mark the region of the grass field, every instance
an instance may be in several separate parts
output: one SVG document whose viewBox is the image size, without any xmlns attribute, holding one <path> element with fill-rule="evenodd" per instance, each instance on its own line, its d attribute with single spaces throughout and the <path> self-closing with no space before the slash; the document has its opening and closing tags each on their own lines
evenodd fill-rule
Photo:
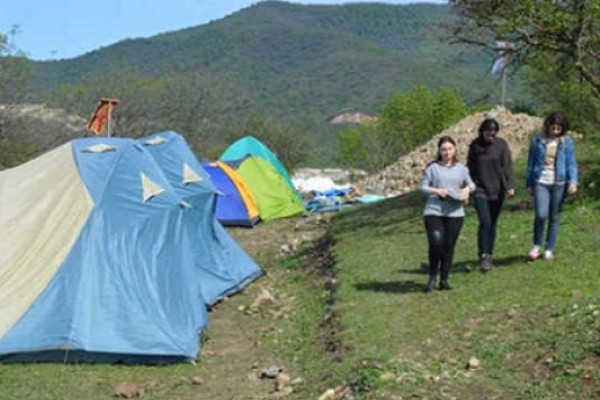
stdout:
<svg viewBox="0 0 600 400">
<path fill-rule="evenodd" d="M 577 149 L 582 176 L 581 191 L 565 203 L 555 262 L 527 262 L 525 257 L 531 245 L 533 210 L 523 187 L 519 187 L 517 196 L 508 200 L 501 216 L 495 256 L 496 269 L 486 274 L 478 272 L 476 256 L 476 215 L 470 206 L 457 248 L 451 280 L 456 290 L 422 293 L 427 276 L 422 270 L 428 254 L 421 214 L 424 198 L 417 192 L 368 206 L 348 209 L 334 216 L 328 233 L 313 246 L 303 247 L 293 258 L 281 258 L 278 246 L 265 247 L 287 232 L 302 231 L 292 220 L 261 225 L 250 240 L 251 231 L 233 232 L 265 268 L 267 274 L 245 292 L 219 305 L 211 314 L 212 321 L 199 363 L 160 367 L 95 365 L 0 365 L 0 399 L 114 399 L 116 384 L 122 381 L 135 382 L 143 399 L 270 399 L 282 394 L 273 392 L 273 382 L 255 378 L 260 369 L 271 362 L 283 367 L 294 383 L 287 399 L 600 399 L 600 165 L 598 161 L 599 139 L 579 141 Z M 276 306 L 253 313 L 246 312 L 255 295 L 266 287 L 276 298 Z M 518 161 L 516 177 L 523 181 L 523 160 Z"/>
<path fill-rule="evenodd" d="M 592 399 L 600 396 L 600 230 L 599 166 L 597 160 L 598 140 L 589 139 L 578 144 L 579 165 L 582 173 L 581 192 L 566 201 L 555 261 L 528 262 L 525 257 L 531 246 L 533 211 L 523 186 L 518 188 L 518 195 L 508 200 L 501 217 L 495 257 L 496 269 L 486 275 L 478 271 L 476 240 L 477 219 L 473 207 L 469 208 L 457 249 L 451 280 L 456 290 L 422 293 L 427 276 L 421 268 L 427 261 L 427 246 L 421 214 L 424 198 L 420 193 L 414 193 L 360 209 L 341 213 L 333 219 L 333 270 L 337 283 L 336 290 L 321 300 L 334 304 L 331 312 L 335 316 L 330 333 L 336 336 L 336 354 L 324 363 L 320 388 L 348 385 L 356 398 L 481 399 Z M 309 356 L 300 363 L 312 371 L 320 370 L 319 364 Z M 516 166 L 516 177 L 523 177 L 524 163 L 521 159 Z M 309 317 L 298 319 L 299 326 L 309 325 Z M 318 314 L 318 308 L 314 307 L 305 314 Z M 303 398 L 316 398 L 315 392 Z"/>
</svg>

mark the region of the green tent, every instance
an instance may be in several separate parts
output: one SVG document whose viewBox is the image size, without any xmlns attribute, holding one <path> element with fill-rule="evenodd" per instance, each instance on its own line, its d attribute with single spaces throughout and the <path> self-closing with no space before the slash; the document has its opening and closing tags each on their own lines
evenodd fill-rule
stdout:
<svg viewBox="0 0 600 400">
<path fill-rule="evenodd" d="M 295 188 L 286 169 L 275 154 L 264 144 L 259 140 L 252 136 L 247 136 L 238 140 L 228 147 L 220 157 L 220 160 L 226 162 L 231 161 L 240 160 L 250 155 L 259 157 L 265 160 L 275 168 L 284 179 L 287 184 L 295 195 L 298 196 Z"/>
<path fill-rule="evenodd" d="M 303 204 L 296 194 L 288 185 L 284 177 L 268 162 L 261 157 L 253 156 L 249 156 L 241 160 L 231 163 L 250 189 L 254 196 L 258 207 L 261 219 L 265 220 L 289 217 L 299 215 L 304 212 L 304 208 Z"/>
</svg>

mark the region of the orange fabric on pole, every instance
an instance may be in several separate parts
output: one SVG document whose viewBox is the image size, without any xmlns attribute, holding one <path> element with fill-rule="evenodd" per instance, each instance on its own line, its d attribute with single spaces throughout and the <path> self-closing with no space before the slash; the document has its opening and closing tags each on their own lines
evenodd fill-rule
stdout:
<svg viewBox="0 0 600 400">
<path fill-rule="evenodd" d="M 118 104 L 118 100 L 112 99 L 101 99 L 86 126 L 87 129 L 93 132 L 97 135 L 100 135 L 106 123 L 110 118 L 113 108 Z"/>
</svg>

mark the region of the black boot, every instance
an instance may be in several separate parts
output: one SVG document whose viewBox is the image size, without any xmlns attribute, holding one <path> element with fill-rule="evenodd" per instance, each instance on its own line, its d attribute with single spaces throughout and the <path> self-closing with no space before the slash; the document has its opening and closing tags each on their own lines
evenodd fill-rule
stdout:
<svg viewBox="0 0 600 400">
<path fill-rule="evenodd" d="M 482 254 L 480 258 L 480 262 L 479 265 L 481 271 L 484 272 L 488 272 L 492 270 L 493 269 L 492 256 L 489 254 Z"/>
<path fill-rule="evenodd" d="M 432 291 L 435 287 L 436 283 L 436 278 L 434 277 L 430 277 L 428 282 L 424 290 L 424 292 L 428 293 Z"/>
<path fill-rule="evenodd" d="M 441 280 L 440 283 L 439 289 L 442 290 L 451 290 L 454 288 L 449 284 L 448 280 Z"/>
<path fill-rule="evenodd" d="M 449 273 L 450 266 L 446 263 L 442 263 L 440 274 L 440 282 L 439 289 L 442 290 L 452 290 L 452 286 L 448 283 Z"/>
</svg>

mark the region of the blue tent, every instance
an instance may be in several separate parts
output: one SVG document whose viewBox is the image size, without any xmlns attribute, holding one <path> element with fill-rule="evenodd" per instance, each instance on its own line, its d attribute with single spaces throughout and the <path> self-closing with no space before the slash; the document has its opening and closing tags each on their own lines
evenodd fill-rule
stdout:
<svg viewBox="0 0 600 400">
<path fill-rule="evenodd" d="M 202 166 L 210 176 L 212 182 L 218 190 L 216 213 L 217 220 L 224 226 L 239 226 L 252 227 L 260 221 L 258 209 L 253 195 L 239 174 L 232 168 L 222 162 L 218 161 L 210 163 L 203 163 Z"/>
<path fill-rule="evenodd" d="M 139 140 L 154 158 L 177 193 L 192 205 L 194 209 L 200 211 L 196 217 L 197 221 L 199 240 L 192 248 L 198 263 L 202 269 L 202 291 L 206 299 L 207 304 L 211 305 L 225 297 L 237 292 L 262 274 L 262 270 L 254 261 L 231 237 L 215 218 L 216 204 L 216 190 L 209 176 L 195 156 L 184 138 L 176 132 L 170 131 L 159 132 Z"/>
<path fill-rule="evenodd" d="M 217 280 L 220 262 L 227 262 L 239 254 L 232 239 L 215 229 L 220 225 L 214 221 L 214 197 L 209 184 L 203 185 L 202 195 L 185 197 L 182 188 L 172 184 L 168 175 L 169 168 L 160 165 L 147 147 L 133 140 L 114 138 L 87 138 L 72 141 L 16 168 L 0 172 L 0 230 L 4 233 L 0 238 L 0 361 L 50 361 L 169 362 L 195 359 L 198 354 L 200 333 L 208 322 L 206 306 L 243 283 L 230 280 L 212 293 L 207 287 Z M 222 249 L 222 255 L 202 256 L 202 252 Z"/>
</svg>

